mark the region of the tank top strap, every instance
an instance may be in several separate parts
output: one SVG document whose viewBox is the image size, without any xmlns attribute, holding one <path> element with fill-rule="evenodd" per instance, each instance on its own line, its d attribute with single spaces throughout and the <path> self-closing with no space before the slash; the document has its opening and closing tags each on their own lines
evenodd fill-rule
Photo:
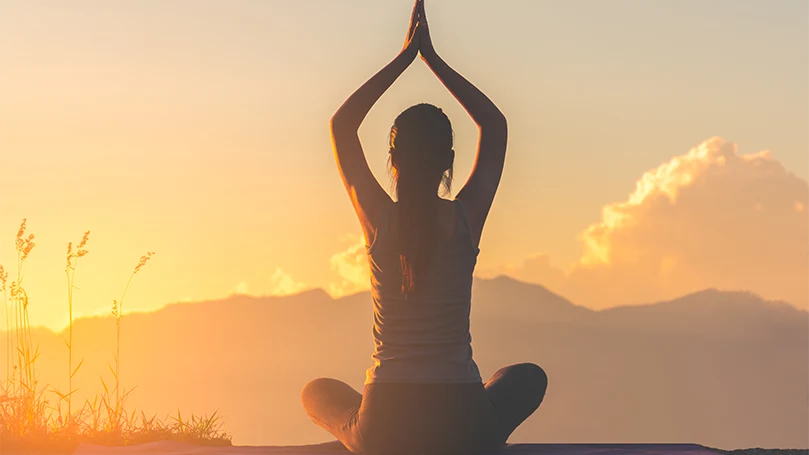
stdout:
<svg viewBox="0 0 809 455">
<path fill-rule="evenodd" d="M 366 246 L 367 253 L 370 253 L 378 242 L 380 236 L 388 236 L 389 232 L 390 219 L 392 215 L 395 204 L 396 203 L 386 204 L 381 211 L 379 221 L 374 231 L 374 237 L 371 244 Z"/>
<path fill-rule="evenodd" d="M 468 239 L 475 255 L 479 254 L 480 250 L 478 246 L 474 245 L 472 241 L 472 235 L 471 226 L 469 222 L 465 206 L 459 199 L 454 199 L 453 201 L 456 208 L 456 215 L 458 219 L 459 228 L 464 232 Z"/>
<path fill-rule="evenodd" d="M 456 215 L 458 219 L 459 224 L 468 231 L 470 230 L 470 227 L 465 208 L 461 200 L 457 199 L 454 199 L 453 202 L 455 206 L 456 210 Z"/>
</svg>

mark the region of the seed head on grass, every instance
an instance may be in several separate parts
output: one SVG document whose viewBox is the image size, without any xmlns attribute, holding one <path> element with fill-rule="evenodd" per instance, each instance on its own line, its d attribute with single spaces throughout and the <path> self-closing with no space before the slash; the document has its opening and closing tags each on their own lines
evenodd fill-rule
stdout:
<svg viewBox="0 0 809 455">
<path fill-rule="evenodd" d="M 81 241 L 78 246 L 79 254 L 78 252 L 80 258 L 82 256 L 87 253 L 85 252 L 87 251 L 82 252 L 87 243 L 87 242 L 89 238 L 90 230 L 86 231 Z"/>
<path fill-rule="evenodd" d="M 90 230 L 85 232 L 85 233 L 81 241 L 77 246 L 75 252 L 73 250 L 73 242 L 69 242 L 66 254 L 66 272 L 71 269 L 75 268 L 75 259 L 85 256 L 88 252 L 86 245 L 89 239 Z"/>
<path fill-rule="evenodd" d="M 16 300 L 22 304 L 23 309 L 27 309 L 29 301 L 26 290 L 21 286 L 19 286 L 16 282 L 12 282 L 10 288 L 10 292 L 12 299 Z"/>
<path fill-rule="evenodd" d="M 73 259 L 72 247 L 73 243 L 69 242 L 68 244 L 66 256 L 66 267 L 65 271 L 68 272 L 72 267 L 72 257 Z"/>
<path fill-rule="evenodd" d="M 4 269 L 4 268 L 1 264 L 0 267 L 0 292 L 4 292 L 6 290 L 6 286 L 8 275 L 8 274 Z"/>
<path fill-rule="evenodd" d="M 21 260 L 25 260 L 28 256 L 35 245 L 34 241 L 34 235 L 30 234 L 26 239 L 25 234 L 27 219 L 24 218 L 18 231 L 16 239 L 16 248 L 17 252 L 21 255 Z"/>
<path fill-rule="evenodd" d="M 148 252 L 148 253 L 140 258 L 139 262 L 135 268 L 132 274 L 136 274 L 146 263 L 151 257 L 151 256 L 155 254 L 154 252 Z"/>
<path fill-rule="evenodd" d="M 24 240 L 24 236 L 26 228 L 27 220 L 27 218 L 23 218 L 20 227 L 16 236 L 16 243 L 18 250 L 22 247 Z"/>
</svg>

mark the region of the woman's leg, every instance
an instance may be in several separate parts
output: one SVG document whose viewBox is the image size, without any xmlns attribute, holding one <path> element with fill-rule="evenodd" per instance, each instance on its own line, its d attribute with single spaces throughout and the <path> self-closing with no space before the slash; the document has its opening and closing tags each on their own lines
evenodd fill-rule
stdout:
<svg viewBox="0 0 809 455">
<path fill-rule="evenodd" d="M 544 397 L 548 383 L 547 376 L 543 369 L 534 364 L 524 363 L 501 368 L 486 382 L 485 387 L 488 399 L 494 407 L 498 417 L 498 435 L 500 444 L 505 444 L 512 432 L 539 407 Z"/>
<path fill-rule="evenodd" d="M 354 453 L 363 453 L 358 421 L 359 411 L 362 401 L 362 395 L 343 382 L 328 378 L 320 378 L 307 383 L 302 392 L 302 402 L 307 415 L 317 424 L 333 435 L 349 450 Z"/>
</svg>

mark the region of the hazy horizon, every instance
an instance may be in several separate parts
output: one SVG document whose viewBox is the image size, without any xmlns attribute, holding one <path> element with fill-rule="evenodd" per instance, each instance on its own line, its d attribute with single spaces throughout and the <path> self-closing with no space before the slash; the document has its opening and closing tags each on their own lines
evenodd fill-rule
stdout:
<svg viewBox="0 0 809 455">
<path fill-rule="evenodd" d="M 474 283 L 494 281 L 505 279 L 518 283 L 541 288 L 565 300 L 574 306 L 597 312 L 634 307 L 648 307 L 690 298 L 705 293 L 716 292 L 728 294 L 734 294 L 749 295 L 759 299 L 768 304 L 784 304 L 793 309 L 809 314 L 809 309 L 802 308 L 790 302 L 778 299 L 768 299 L 751 291 L 743 289 L 721 289 L 714 287 L 707 287 L 665 299 L 617 305 L 601 308 L 591 308 L 581 304 L 556 291 L 541 284 L 522 280 L 506 274 L 501 274 L 490 276 L 475 276 Z M 360 297 L 366 297 L 370 305 L 370 289 L 363 289 L 343 295 L 331 295 L 328 290 L 321 287 L 310 287 L 287 294 L 282 295 L 270 294 L 257 294 L 234 292 L 226 296 L 195 300 L 182 300 L 165 302 L 145 310 L 126 311 L 125 316 L 149 314 L 163 310 L 172 305 L 190 305 L 224 301 L 232 299 L 248 298 L 255 299 L 274 299 L 290 297 L 295 298 L 314 293 L 321 293 L 327 296 L 335 302 Z M 112 317 L 110 311 L 105 308 L 96 313 L 74 316 L 74 322 L 84 319 Z M 69 327 L 50 327 L 43 325 L 31 325 L 35 329 L 44 329 L 57 334 L 64 332 Z M 4 328 L 0 326 L 0 332 L 4 332 Z"/>
<path fill-rule="evenodd" d="M 648 307 L 626 307 L 616 310 L 594 311 L 575 306 L 541 287 L 510 280 L 478 280 L 473 287 L 472 329 L 474 357 L 485 380 L 503 365 L 528 361 L 543 366 L 551 380 L 544 405 L 513 435 L 512 442 L 554 443 L 615 442 L 688 442 L 722 448 L 777 447 L 805 448 L 809 443 L 809 389 L 805 388 L 809 375 L 809 327 L 805 311 L 782 305 L 774 305 L 743 293 L 707 292 Z M 134 388 L 126 407 L 151 416 L 209 414 L 217 410 L 236 445 L 276 445 L 316 443 L 334 439 L 308 419 L 300 404 L 300 391 L 309 380 L 323 376 L 339 378 L 360 391 L 373 349 L 369 301 L 363 294 L 334 301 L 322 292 L 307 292 L 300 295 L 265 299 L 239 296 L 217 301 L 170 305 L 158 312 L 130 315 L 121 320 L 121 379 L 124 390 Z M 113 316 L 78 320 L 74 323 L 74 362 L 84 361 L 73 382 L 75 405 L 101 391 L 101 377 L 109 384 L 117 322 Z M 45 330 L 33 330 L 32 337 L 42 354 L 36 365 L 39 379 L 59 390 L 66 390 L 67 350 L 59 336 Z M 313 324 L 313 313 L 330 324 Z M 0 353 L 6 339 L 0 336 Z"/>
</svg>

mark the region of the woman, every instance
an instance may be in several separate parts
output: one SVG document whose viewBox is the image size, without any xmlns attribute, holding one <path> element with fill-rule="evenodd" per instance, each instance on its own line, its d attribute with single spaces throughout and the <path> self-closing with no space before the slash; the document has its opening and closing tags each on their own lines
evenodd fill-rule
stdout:
<svg viewBox="0 0 809 455">
<path fill-rule="evenodd" d="M 484 384 L 472 356 L 469 322 L 472 280 L 481 233 L 502 174 L 507 140 L 507 121 L 495 104 L 442 60 L 432 46 L 423 0 L 415 4 L 405 44 L 398 56 L 357 90 L 338 110 L 330 123 L 337 164 L 367 240 L 374 308 L 374 365 L 367 371 L 363 395 L 341 381 L 324 378 L 314 380 L 303 389 L 302 400 L 307 414 L 354 453 L 382 454 L 457 453 L 492 452 L 505 445 L 508 436 L 541 404 L 548 380 L 542 368 L 530 363 L 504 367 Z M 449 194 L 454 156 L 453 133 L 449 119 L 439 108 L 426 104 L 415 105 L 398 115 L 391 130 L 389 161 L 395 183 L 396 203 L 380 186 L 368 166 L 356 131 L 371 107 L 420 53 L 428 66 L 475 120 L 480 132 L 476 163 L 469 179 L 454 201 L 438 197 L 439 185 Z"/>
</svg>

